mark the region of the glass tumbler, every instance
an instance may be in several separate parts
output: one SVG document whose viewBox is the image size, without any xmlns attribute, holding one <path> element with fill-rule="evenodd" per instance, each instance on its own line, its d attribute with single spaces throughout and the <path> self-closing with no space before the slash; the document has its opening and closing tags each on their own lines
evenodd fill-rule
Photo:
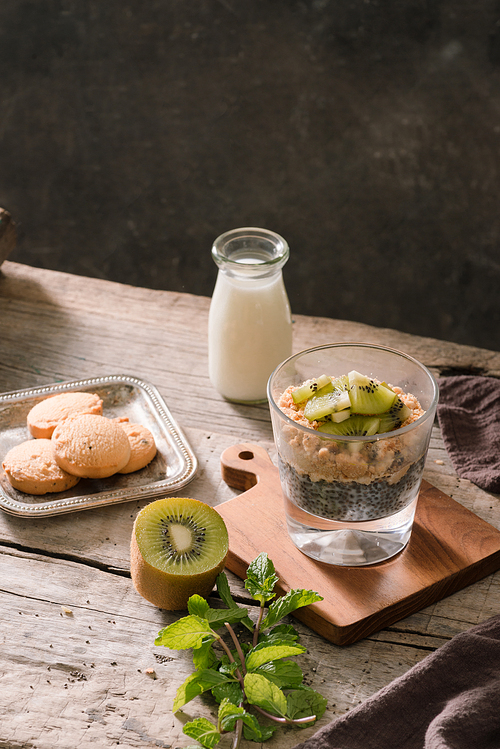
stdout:
<svg viewBox="0 0 500 749">
<path fill-rule="evenodd" d="M 403 550 L 410 539 L 421 481 L 438 400 L 438 385 L 427 368 L 410 356 L 386 347 L 364 343 L 335 343 L 306 350 L 288 358 L 277 367 L 268 381 L 268 395 L 289 536 L 294 544 L 305 554 L 321 562 L 344 566 L 361 566 L 383 562 Z M 385 383 L 417 398 L 424 413 L 411 423 L 389 432 L 367 436 L 342 436 L 320 432 L 293 419 L 293 411 L 286 415 L 280 407 L 280 400 L 286 389 L 323 374 L 334 377 L 345 375 L 353 370 Z"/>
</svg>

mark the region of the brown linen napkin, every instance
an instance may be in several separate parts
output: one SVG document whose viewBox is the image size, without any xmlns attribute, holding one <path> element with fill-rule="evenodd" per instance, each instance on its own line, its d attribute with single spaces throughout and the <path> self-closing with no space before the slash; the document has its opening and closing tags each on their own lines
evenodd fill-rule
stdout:
<svg viewBox="0 0 500 749">
<path fill-rule="evenodd" d="M 438 379 L 440 393 L 437 414 L 445 446 L 458 476 L 468 479 L 484 490 L 496 493 L 500 493 L 500 380 L 491 377 L 458 375 Z"/>
<path fill-rule="evenodd" d="M 500 616 L 496 616 L 458 635 L 370 698 L 318 731 L 311 738 L 296 746 L 295 749 L 500 749 Z"/>
</svg>

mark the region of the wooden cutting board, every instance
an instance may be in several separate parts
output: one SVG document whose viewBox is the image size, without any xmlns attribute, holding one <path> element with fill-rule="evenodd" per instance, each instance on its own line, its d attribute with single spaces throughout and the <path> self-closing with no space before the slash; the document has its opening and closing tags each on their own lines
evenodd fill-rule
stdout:
<svg viewBox="0 0 500 749">
<path fill-rule="evenodd" d="M 279 580 L 277 591 L 282 594 L 293 588 L 313 589 L 323 596 L 324 600 L 298 610 L 294 616 L 330 641 L 340 645 L 348 645 L 409 615 L 475 582 L 500 568 L 500 532 L 426 481 L 422 482 L 411 540 L 405 550 L 391 560 L 368 567 L 337 567 L 314 561 L 299 551 L 288 537 L 278 470 L 264 449 L 255 444 L 239 444 L 225 450 L 221 457 L 222 477 L 229 486 L 244 491 L 240 495 L 216 507 L 228 526 L 230 547 L 226 568 L 245 579 L 248 564 L 262 552 L 266 552 L 274 564 Z"/>
</svg>

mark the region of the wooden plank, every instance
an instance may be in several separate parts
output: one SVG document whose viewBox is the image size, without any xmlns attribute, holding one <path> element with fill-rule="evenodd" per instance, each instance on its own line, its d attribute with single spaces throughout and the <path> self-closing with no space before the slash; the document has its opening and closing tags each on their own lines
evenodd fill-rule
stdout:
<svg viewBox="0 0 500 749">
<path fill-rule="evenodd" d="M 500 569 L 500 532 L 424 480 L 420 493 L 412 535 L 408 546 L 390 561 L 365 567 L 340 567 L 319 563 L 302 554 L 294 545 L 288 536 L 278 471 L 261 446 L 244 443 L 227 449 L 221 457 L 222 473 L 227 483 L 245 491 L 239 497 L 217 507 L 229 530 L 230 548 L 227 567 L 243 577 L 248 564 L 264 550 L 273 560 L 279 580 L 278 586 L 282 593 L 294 588 L 313 588 L 325 599 L 296 612 L 296 617 L 326 638 L 340 645 L 350 644 L 433 603 Z"/>
<path fill-rule="evenodd" d="M 181 615 L 162 611 L 142 599 L 133 588 L 129 578 L 77 563 L 0 547 L 0 563 L 2 627 L 0 655 L 0 746 L 45 749 L 120 745 L 126 747 L 164 747 L 185 746 L 190 742 L 182 733 L 182 723 L 190 717 L 204 716 L 212 720 L 215 706 L 208 698 L 197 698 L 175 717 L 171 711 L 173 697 L 178 687 L 193 670 L 190 652 L 170 650 L 153 645 L 157 632 Z M 431 638 L 418 649 L 407 648 L 407 644 L 365 640 L 350 648 L 338 648 L 315 634 L 301 622 L 295 622 L 303 644 L 309 651 L 298 659 L 307 683 L 328 699 L 328 709 L 319 726 L 354 706 L 444 642 L 444 638 Z M 285 749 L 315 732 L 311 727 L 300 732 L 278 731 L 268 749 Z M 255 743 L 242 741 L 243 749 L 251 749 Z M 154 668 L 156 679 L 145 672 Z"/>
</svg>

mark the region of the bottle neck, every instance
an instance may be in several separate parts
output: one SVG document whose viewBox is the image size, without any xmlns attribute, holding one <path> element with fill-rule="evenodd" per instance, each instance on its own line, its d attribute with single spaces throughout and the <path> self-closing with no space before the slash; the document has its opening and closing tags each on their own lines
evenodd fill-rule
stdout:
<svg viewBox="0 0 500 749">
<path fill-rule="evenodd" d="M 220 271 L 230 276 L 243 279 L 254 279 L 270 277 L 280 273 L 289 256 L 289 248 L 287 242 L 279 235 L 268 230 L 250 227 L 230 231 L 218 237 L 215 241 L 212 248 L 212 256 Z"/>
</svg>

